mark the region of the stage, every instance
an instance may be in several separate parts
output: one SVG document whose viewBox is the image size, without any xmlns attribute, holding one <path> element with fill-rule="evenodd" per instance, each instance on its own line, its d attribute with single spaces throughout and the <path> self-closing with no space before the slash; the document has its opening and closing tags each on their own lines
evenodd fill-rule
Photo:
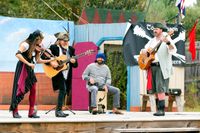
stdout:
<svg viewBox="0 0 200 133">
<path fill-rule="evenodd" d="M 6 110 L 0 110 L 0 132 L 10 132 L 8 133 L 16 132 L 20 132 L 20 133 L 24 132 L 29 133 L 27 132 L 36 133 L 42 132 L 47 133 L 47 132 L 56 133 L 72 133 L 76 132 L 87 133 L 108 133 L 131 132 L 185 132 L 187 131 L 200 132 L 200 112 L 166 112 L 166 115 L 163 117 L 159 117 L 153 116 L 151 112 L 131 112 L 123 111 L 124 115 L 109 114 L 109 110 L 105 114 L 92 115 L 87 111 L 73 111 L 77 114 L 73 114 L 67 110 L 63 112 L 69 113 L 69 116 L 65 118 L 57 118 L 54 114 L 54 110 L 45 115 L 46 111 L 39 110 L 37 115 L 41 115 L 39 119 L 28 118 L 27 116 L 28 112 L 23 110 L 18 112 L 22 115 L 22 119 L 16 119 L 12 118 L 12 113 Z"/>
</svg>

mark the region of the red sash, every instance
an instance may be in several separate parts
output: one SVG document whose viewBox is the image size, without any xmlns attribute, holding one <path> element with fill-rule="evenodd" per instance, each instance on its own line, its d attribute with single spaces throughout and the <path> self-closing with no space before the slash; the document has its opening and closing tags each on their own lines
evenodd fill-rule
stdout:
<svg viewBox="0 0 200 133">
<path fill-rule="evenodd" d="M 148 92 L 150 90 L 152 90 L 152 70 L 150 66 L 147 70 L 147 88 Z"/>
</svg>

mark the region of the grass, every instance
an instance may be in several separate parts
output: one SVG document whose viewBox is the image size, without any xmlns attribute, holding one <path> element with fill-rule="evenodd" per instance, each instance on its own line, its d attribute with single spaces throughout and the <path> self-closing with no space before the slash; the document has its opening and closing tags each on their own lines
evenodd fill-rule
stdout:
<svg viewBox="0 0 200 133">
<path fill-rule="evenodd" d="M 200 112 L 200 105 L 197 105 L 197 106 L 193 108 L 189 107 L 185 106 L 187 107 L 184 107 L 184 111 L 187 112 Z"/>
</svg>

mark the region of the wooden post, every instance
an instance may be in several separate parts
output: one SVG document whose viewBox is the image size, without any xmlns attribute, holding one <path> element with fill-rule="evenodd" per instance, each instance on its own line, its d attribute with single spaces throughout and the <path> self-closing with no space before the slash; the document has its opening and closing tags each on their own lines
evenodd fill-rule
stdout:
<svg viewBox="0 0 200 133">
<path fill-rule="evenodd" d="M 149 99 L 149 96 L 147 95 L 143 95 L 142 98 L 142 110 L 143 112 L 146 111 L 147 103 Z"/>
</svg>

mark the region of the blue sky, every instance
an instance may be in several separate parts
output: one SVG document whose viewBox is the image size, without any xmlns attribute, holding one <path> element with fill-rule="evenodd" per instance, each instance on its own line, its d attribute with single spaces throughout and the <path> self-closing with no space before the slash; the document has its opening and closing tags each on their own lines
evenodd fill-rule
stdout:
<svg viewBox="0 0 200 133">
<path fill-rule="evenodd" d="M 29 34 L 38 29 L 42 31 L 45 37 L 42 43 L 43 43 L 44 47 L 47 47 L 50 43 L 54 43 L 56 39 L 54 36 L 55 33 L 60 32 L 65 32 L 63 25 L 67 30 L 69 27 L 70 33 L 70 43 L 71 45 L 74 39 L 74 23 L 70 21 L 58 21 L 50 20 L 36 19 L 18 18 L 6 17 L 0 16 L 0 40 L 1 38 L 0 45 L 0 60 L 1 64 L 0 67 L 0 71 L 3 71 L 14 72 L 16 63 L 19 60 L 15 57 L 15 53 L 16 53 L 19 46 L 20 42 L 26 39 L 29 35 Z M 36 68 L 36 72 L 43 72 L 41 65 L 37 65 Z"/>
<path fill-rule="evenodd" d="M 187 7 L 191 7 L 195 5 L 196 3 L 197 5 L 197 0 L 185 0 L 185 6 Z"/>
</svg>

